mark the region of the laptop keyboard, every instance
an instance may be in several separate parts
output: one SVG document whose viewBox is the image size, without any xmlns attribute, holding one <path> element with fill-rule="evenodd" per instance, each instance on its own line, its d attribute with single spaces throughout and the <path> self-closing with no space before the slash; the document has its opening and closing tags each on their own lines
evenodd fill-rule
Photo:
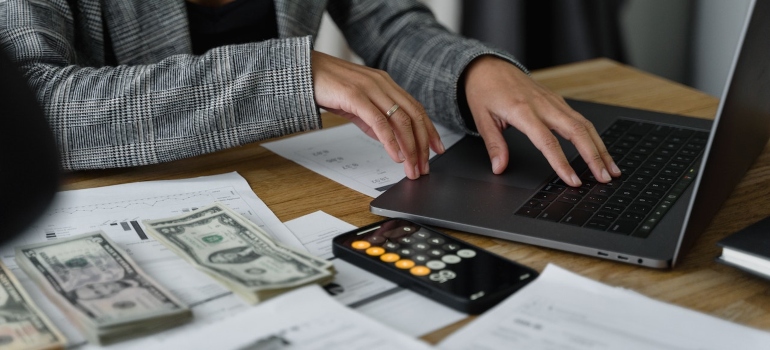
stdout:
<svg viewBox="0 0 770 350">
<path fill-rule="evenodd" d="M 572 166 L 580 175 L 583 185 L 577 188 L 570 187 L 557 177 L 546 185 L 515 213 L 519 215 L 619 234 L 645 238 L 649 235 L 655 226 L 679 198 L 694 179 L 699 161 L 708 138 L 708 133 L 700 131 L 629 120 L 619 119 L 608 128 L 601 136 L 616 163 L 622 172 L 622 176 L 605 184 L 597 181 L 580 157 L 573 162 Z"/>
</svg>

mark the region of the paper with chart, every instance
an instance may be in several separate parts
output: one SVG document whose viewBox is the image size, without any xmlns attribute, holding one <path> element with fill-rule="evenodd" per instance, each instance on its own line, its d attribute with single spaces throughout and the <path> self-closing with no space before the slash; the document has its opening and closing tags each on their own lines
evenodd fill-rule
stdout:
<svg viewBox="0 0 770 350">
<path fill-rule="evenodd" d="M 347 124 L 341 126 L 325 129 L 262 144 L 262 146 L 317 173 L 364 194 L 375 198 L 387 189 L 405 177 L 402 164 L 396 163 L 388 156 L 380 142 L 369 137 L 362 132 L 354 124 Z M 434 124 L 440 135 L 446 149 L 462 138 L 464 134 L 452 131 L 438 124 Z M 435 155 L 431 150 L 431 158 Z"/>
<path fill-rule="evenodd" d="M 220 175 L 178 180 L 144 182 L 73 191 L 65 191 L 58 193 L 49 209 L 36 224 L 17 238 L 0 248 L 2 259 L 28 290 L 33 299 L 62 331 L 70 341 L 70 345 L 83 343 L 84 339 L 66 320 L 60 312 L 35 288 L 30 280 L 18 268 L 14 260 L 13 247 L 73 236 L 82 233 L 101 230 L 126 251 L 150 276 L 159 281 L 171 292 L 193 308 L 195 319 L 190 328 L 246 309 L 247 305 L 229 291 L 168 250 L 161 243 L 149 239 L 140 221 L 177 215 L 219 201 L 246 217 L 274 237 L 289 245 L 302 246 L 292 234 L 256 195 L 245 180 L 235 172 Z M 163 339 L 162 334 L 152 338 Z"/>
<path fill-rule="evenodd" d="M 721 319 L 655 300 L 626 289 L 608 286 L 573 273 L 554 265 L 548 265 L 539 277 L 516 293 L 466 326 L 443 340 L 438 347 L 445 350 L 498 349 L 598 350 L 605 349 L 625 349 L 629 350 L 656 349 L 685 350 L 732 349 L 767 349 L 770 342 L 770 333 L 731 323 Z"/>
<path fill-rule="evenodd" d="M 310 254 L 332 260 L 338 272 L 334 282 L 325 288 L 335 295 L 336 300 L 395 329 L 413 336 L 421 336 L 464 319 L 467 315 L 447 307 L 409 290 L 404 289 L 391 282 L 357 267 L 343 260 L 334 258 L 331 249 L 331 240 L 335 236 L 355 228 L 356 227 L 321 211 L 318 211 L 285 223 Z"/>
</svg>

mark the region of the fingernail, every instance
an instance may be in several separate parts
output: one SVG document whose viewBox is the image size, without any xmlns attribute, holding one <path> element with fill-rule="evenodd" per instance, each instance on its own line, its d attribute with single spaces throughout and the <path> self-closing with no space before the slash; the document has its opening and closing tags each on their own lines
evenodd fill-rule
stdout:
<svg viewBox="0 0 770 350">
<path fill-rule="evenodd" d="M 582 184 L 582 182 L 576 174 L 572 174 L 571 177 L 571 179 L 575 187 L 583 185 Z"/>
<path fill-rule="evenodd" d="M 610 166 L 611 166 L 612 172 L 617 174 L 621 173 L 621 171 L 618 166 L 617 166 L 615 162 L 612 162 Z"/>
<path fill-rule="evenodd" d="M 611 181 L 612 179 L 610 175 L 609 174 L 606 169 L 602 169 L 602 175 L 603 179 L 607 181 Z"/>
<path fill-rule="evenodd" d="M 445 152 L 445 148 L 443 144 L 443 142 L 439 142 L 439 147 L 440 153 L 444 153 Z"/>
<path fill-rule="evenodd" d="M 399 149 L 398 154 L 399 158 L 402 162 L 406 160 L 406 159 L 402 152 Z"/>
<path fill-rule="evenodd" d="M 430 163 L 426 162 L 424 164 L 424 170 L 423 175 L 428 174 L 430 170 L 429 168 L 429 164 Z"/>
<path fill-rule="evenodd" d="M 494 157 L 492 160 L 492 169 L 494 173 L 499 167 L 501 160 L 498 158 L 500 157 Z"/>
<path fill-rule="evenodd" d="M 416 177 L 414 178 L 419 178 L 420 174 L 419 168 L 416 164 L 414 167 L 414 173 Z"/>
</svg>

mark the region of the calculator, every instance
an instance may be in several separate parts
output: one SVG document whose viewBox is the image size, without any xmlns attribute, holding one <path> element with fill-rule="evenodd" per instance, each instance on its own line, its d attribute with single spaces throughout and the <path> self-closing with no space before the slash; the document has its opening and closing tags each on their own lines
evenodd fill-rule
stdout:
<svg viewBox="0 0 770 350">
<path fill-rule="evenodd" d="M 535 270 L 435 230 L 404 219 L 388 219 L 339 235 L 333 239 L 333 254 L 339 258 L 461 312 L 476 314 L 482 313 L 530 282 L 538 275 Z"/>
</svg>

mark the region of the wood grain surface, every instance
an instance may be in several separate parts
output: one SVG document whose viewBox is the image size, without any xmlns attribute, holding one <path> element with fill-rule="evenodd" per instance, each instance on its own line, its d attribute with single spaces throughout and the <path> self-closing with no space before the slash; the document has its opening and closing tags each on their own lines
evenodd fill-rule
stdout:
<svg viewBox="0 0 770 350">
<path fill-rule="evenodd" d="M 770 282 L 714 262 L 721 250 L 714 244 L 722 238 L 770 214 L 770 154 L 767 147 L 689 253 L 675 269 L 661 271 L 569 253 L 470 234 L 443 230 L 457 237 L 541 271 L 550 262 L 609 285 L 626 287 L 656 299 L 703 312 L 724 319 L 770 331 Z M 357 226 L 361 226 L 383 219 L 367 211 L 371 198 L 338 184 L 277 155 L 256 144 L 252 144 L 211 154 L 169 163 L 143 167 L 69 173 L 64 179 L 63 189 L 79 189 L 140 181 L 184 178 L 235 171 L 245 177 L 255 192 L 283 222 L 320 210 Z M 566 97 L 710 119 L 714 117 L 718 104 L 717 98 L 687 87 L 605 59 L 598 59 L 533 72 L 533 78 Z M 464 321 L 427 335 L 422 338 L 434 344 L 471 319 Z M 345 123 L 345 119 L 332 115 L 323 115 L 324 127 Z M 709 221 L 713 218 L 694 218 Z"/>
</svg>

